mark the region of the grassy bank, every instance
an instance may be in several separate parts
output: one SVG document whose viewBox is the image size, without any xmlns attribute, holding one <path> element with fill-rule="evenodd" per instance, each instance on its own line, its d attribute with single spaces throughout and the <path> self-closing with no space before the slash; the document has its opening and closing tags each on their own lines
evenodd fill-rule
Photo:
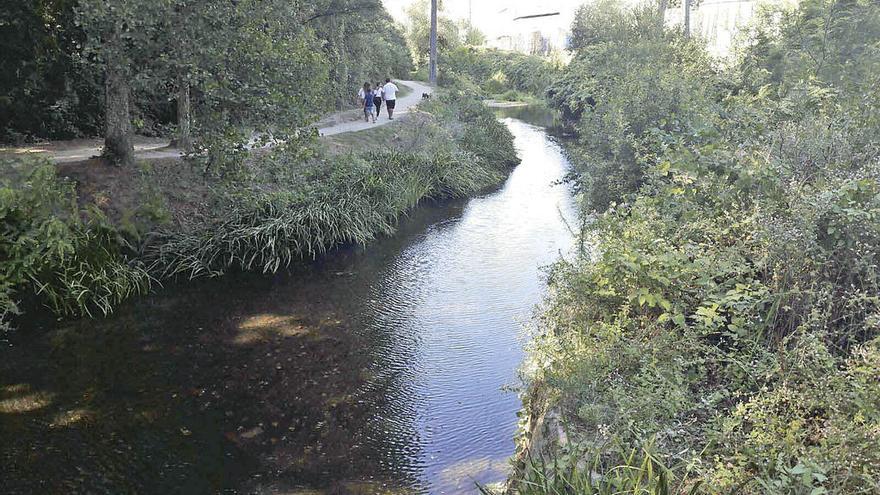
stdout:
<svg viewBox="0 0 880 495">
<path fill-rule="evenodd" d="M 751 32 L 737 65 L 718 70 L 698 43 L 663 29 L 649 9 L 627 10 L 606 1 L 581 10 L 571 40 L 578 55 L 549 89 L 552 102 L 572 120 L 581 137 L 570 149 L 588 228 L 581 234 L 588 249 L 573 259 L 556 264 L 549 277 L 552 291 L 531 356 L 536 364 L 526 405 L 536 414 L 556 410 L 564 436 L 533 435 L 532 451 L 524 452 L 520 493 L 640 493 L 772 494 L 875 493 L 880 491 L 880 308 L 877 266 L 880 261 L 880 120 L 877 97 L 878 51 L 871 49 L 880 37 L 880 12 L 875 5 L 805 2 L 796 9 L 764 13 Z"/>
<path fill-rule="evenodd" d="M 254 270 L 271 274 L 302 258 L 312 258 L 340 244 L 367 242 L 375 236 L 393 233 L 397 217 L 422 200 L 463 196 L 498 183 L 517 160 L 509 131 L 474 99 L 441 96 L 420 106 L 421 110 L 376 138 L 370 131 L 339 138 L 330 152 L 319 143 L 310 148 L 280 148 L 247 157 L 237 168 L 205 171 L 196 164 L 172 161 L 140 166 L 138 170 L 104 174 L 75 167 L 59 169 L 79 179 L 75 181 L 59 176 L 54 165 L 39 161 L 11 160 L 5 163 L 0 203 L 4 228 L 0 250 L 3 260 L 0 305 L 6 316 L 17 313 L 20 299 L 33 298 L 60 315 L 105 315 L 126 298 L 157 286 L 164 280 L 176 277 L 217 276 L 229 270 Z M 89 162 L 79 167 L 101 166 Z"/>
</svg>

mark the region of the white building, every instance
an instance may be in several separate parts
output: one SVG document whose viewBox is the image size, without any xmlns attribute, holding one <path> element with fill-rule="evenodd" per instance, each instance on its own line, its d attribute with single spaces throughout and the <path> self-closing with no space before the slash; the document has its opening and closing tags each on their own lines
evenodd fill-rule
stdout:
<svg viewBox="0 0 880 495">
<path fill-rule="evenodd" d="M 738 32 L 751 20 L 755 13 L 758 3 L 754 0 L 706 0 L 691 10 L 691 31 L 694 36 L 699 36 L 706 40 L 710 53 L 717 57 L 723 57 L 729 54 Z M 668 26 L 681 26 L 684 22 L 684 13 L 683 8 L 667 9 L 665 21 Z"/>
<path fill-rule="evenodd" d="M 567 43 L 574 12 L 569 1 L 555 1 L 549 0 L 545 2 L 509 2 L 508 6 L 501 7 L 495 12 L 496 22 L 484 29 L 489 47 L 533 54 L 546 54 L 551 51 L 564 49 Z"/>
</svg>

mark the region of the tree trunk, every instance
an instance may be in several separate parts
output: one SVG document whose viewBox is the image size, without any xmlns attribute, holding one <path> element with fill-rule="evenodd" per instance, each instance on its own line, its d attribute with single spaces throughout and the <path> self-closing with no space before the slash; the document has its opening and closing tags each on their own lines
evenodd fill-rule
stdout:
<svg viewBox="0 0 880 495">
<path fill-rule="evenodd" d="M 659 7 L 659 16 L 661 28 L 665 26 L 665 13 L 667 9 L 668 5 L 668 0 L 660 0 Z"/>
<path fill-rule="evenodd" d="M 191 111 L 190 84 L 180 77 L 178 85 L 177 105 L 178 123 L 178 129 L 176 141 L 176 146 L 184 152 L 189 153 L 193 151 L 193 147 L 191 131 Z"/>
<path fill-rule="evenodd" d="M 130 87 L 119 64 L 108 60 L 106 71 L 105 90 L 105 143 L 103 155 L 117 165 L 131 165 L 134 161 L 134 151 L 131 138 L 132 130 L 130 115 Z"/>
</svg>

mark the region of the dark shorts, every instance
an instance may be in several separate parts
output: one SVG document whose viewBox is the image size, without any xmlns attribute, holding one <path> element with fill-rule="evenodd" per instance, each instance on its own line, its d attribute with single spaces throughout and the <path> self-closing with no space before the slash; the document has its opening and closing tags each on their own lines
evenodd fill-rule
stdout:
<svg viewBox="0 0 880 495">
<path fill-rule="evenodd" d="M 393 110 L 395 108 L 396 100 L 386 100 L 386 107 Z"/>
</svg>

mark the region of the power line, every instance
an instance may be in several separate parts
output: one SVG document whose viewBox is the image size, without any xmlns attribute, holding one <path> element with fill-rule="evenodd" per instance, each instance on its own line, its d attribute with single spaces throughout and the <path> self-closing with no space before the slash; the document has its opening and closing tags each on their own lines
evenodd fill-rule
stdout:
<svg viewBox="0 0 880 495">
<path fill-rule="evenodd" d="M 536 14 L 521 16 L 517 17 L 513 19 L 514 21 L 524 19 L 540 18 L 545 17 L 556 16 L 560 15 L 560 12 L 552 12 L 550 13 Z"/>
</svg>

